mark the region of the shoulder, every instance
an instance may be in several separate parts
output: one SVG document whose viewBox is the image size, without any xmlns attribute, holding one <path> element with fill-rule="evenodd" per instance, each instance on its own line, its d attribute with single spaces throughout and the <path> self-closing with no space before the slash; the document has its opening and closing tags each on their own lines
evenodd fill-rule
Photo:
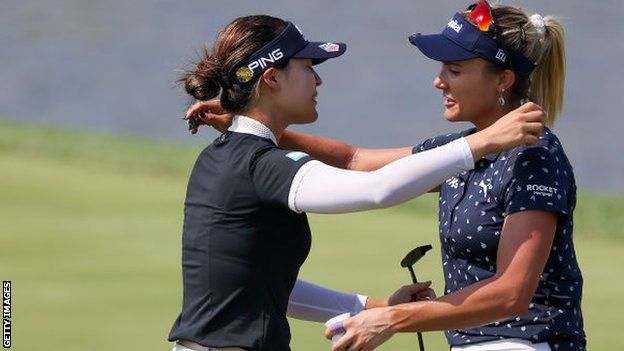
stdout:
<svg viewBox="0 0 624 351">
<path fill-rule="evenodd" d="M 442 146 L 456 140 L 471 134 L 475 132 L 475 128 L 471 128 L 460 132 L 446 134 L 437 136 L 433 138 L 428 139 L 420 143 L 415 145 L 412 150 L 413 154 L 433 149 L 437 147 Z"/>
<path fill-rule="evenodd" d="M 567 172 L 572 172 L 572 168 L 561 143 L 555 134 L 549 128 L 544 128 L 537 143 L 531 146 L 522 146 L 503 153 L 508 159 L 507 163 L 516 171 L 522 168 L 534 169 L 540 166 L 542 171 L 546 173 L 553 172 L 553 176 L 557 175 L 563 171 Z"/>
<path fill-rule="evenodd" d="M 504 192 L 505 209 L 507 214 L 528 210 L 539 210 L 557 212 L 567 215 L 573 211 L 576 200 L 576 186 L 572 168 L 558 139 L 551 130 L 545 129 L 535 145 L 527 147 L 520 147 L 505 153 L 507 156 L 501 190 Z"/>
</svg>

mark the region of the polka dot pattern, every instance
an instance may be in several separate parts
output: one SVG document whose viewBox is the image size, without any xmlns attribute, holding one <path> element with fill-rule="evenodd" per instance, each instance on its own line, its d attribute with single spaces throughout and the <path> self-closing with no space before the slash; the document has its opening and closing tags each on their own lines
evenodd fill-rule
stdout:
<svg viewBox="0 0 624 351">
<path fill-rule="evenodd" d="M 477 328 L 447 331 L 446 336 L 451 346 L 457 346 L 507 338 L 519 338 L 537 342 L 548 342 L 553 350 L 584 350 L 586 344 L 580 305 L 583 283 L 573 244 L 573 212 L 576 202 L 576 187 L 572 168 L 556 136 L 549 130 L 545 128 L 537 144 L 530 147 L 521 147 L 495 155 L 488 155 L 477 162 L 474 169 L 451 178 L 441 185 L 439 201 L 439 232 L 445 281 L 445 293 L 449 294 L 493 276 L 496 271 L 497 250 L 505 216 L 521 211 L 537 210 L 559 213 L 559 221 L 552 249 L 537 289 L 527 312 L 519 316 Z M 460 133 L 439 136 L 414 147 L 414 153 L 432 149 L 474 132 L 474 128 Z"/>
</svg>

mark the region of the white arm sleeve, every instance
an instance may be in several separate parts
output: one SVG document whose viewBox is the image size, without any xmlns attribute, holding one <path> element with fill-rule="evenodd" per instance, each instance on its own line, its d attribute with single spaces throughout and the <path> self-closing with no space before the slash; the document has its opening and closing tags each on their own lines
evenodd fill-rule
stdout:
<svg viewBox="0 0 624 351">
<path fill-rule="evenodd" d="M 332 290 L 301 280 L 297 280 L 289 299 L 287 311 L 287 316 L 297 319 L 318 322 L 324 322 L 337 315 L 348 312 L 354 315 L 362 311 L 365 307 L 367 296 L 346 293 Z"/>
<path fill-rule="evenodd" d="M 352 212 L 393 206 L 411 199 L 433 189 L 450 177 L 464 171 L 474 168 L 474 161 L 468 142 L 462 138 L 443 146 L 427 151 L 415 154 L 393 162 L 373 172 L 363 172 L 340 169 L 315 161 L 308 162 L 297 171 L 290 188 L 288 201 L 290 209 L 297 212 L 332 213 Z"/>
</svg>

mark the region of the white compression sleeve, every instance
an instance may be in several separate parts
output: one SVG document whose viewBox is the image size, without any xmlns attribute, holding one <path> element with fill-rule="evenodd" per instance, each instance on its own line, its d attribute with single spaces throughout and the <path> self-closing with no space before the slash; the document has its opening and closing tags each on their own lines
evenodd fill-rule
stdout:
<svg viewBox="0 0 624 351">
<path fill-rule="evenodd" d="M 289 207 L 297 212 L 332 213 L 352 212 L 393 206 L 418 196 L 434 188 L 450 177 L 463 171 L 474 168 L 474 161 L 468 142 L 462 138 L 443 146 L 409 156 L 391 163 L 373 172 L 350 171 L 329 166 L 318 161 L 309 162 L 299 169 L 291 185 L 289 196 Z"/>
<path fill-rule="evenodd" d="M 367 297 L 362 295 L 351 294 L 328 289 L 302 280 L 297 280 L 289 299 L 287 313 L 288 316 L 297 319 L 318 322 L 324 322 L 337 315 L 348 312 L 354 315 L 362 311 L 365 307 Z"/>
</svg>

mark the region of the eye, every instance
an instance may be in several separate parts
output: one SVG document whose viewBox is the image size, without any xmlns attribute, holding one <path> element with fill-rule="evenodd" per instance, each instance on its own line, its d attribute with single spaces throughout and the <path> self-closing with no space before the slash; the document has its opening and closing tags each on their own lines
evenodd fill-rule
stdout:
<svg viewBox="0 0 624 351">
<path fill-rule="evenodd" d="M 456 76 L 460 74 L 461 73 L 457 70 L 453 69 L 449 69 L 449 71 L 452 75 Z"/>
</svg>

